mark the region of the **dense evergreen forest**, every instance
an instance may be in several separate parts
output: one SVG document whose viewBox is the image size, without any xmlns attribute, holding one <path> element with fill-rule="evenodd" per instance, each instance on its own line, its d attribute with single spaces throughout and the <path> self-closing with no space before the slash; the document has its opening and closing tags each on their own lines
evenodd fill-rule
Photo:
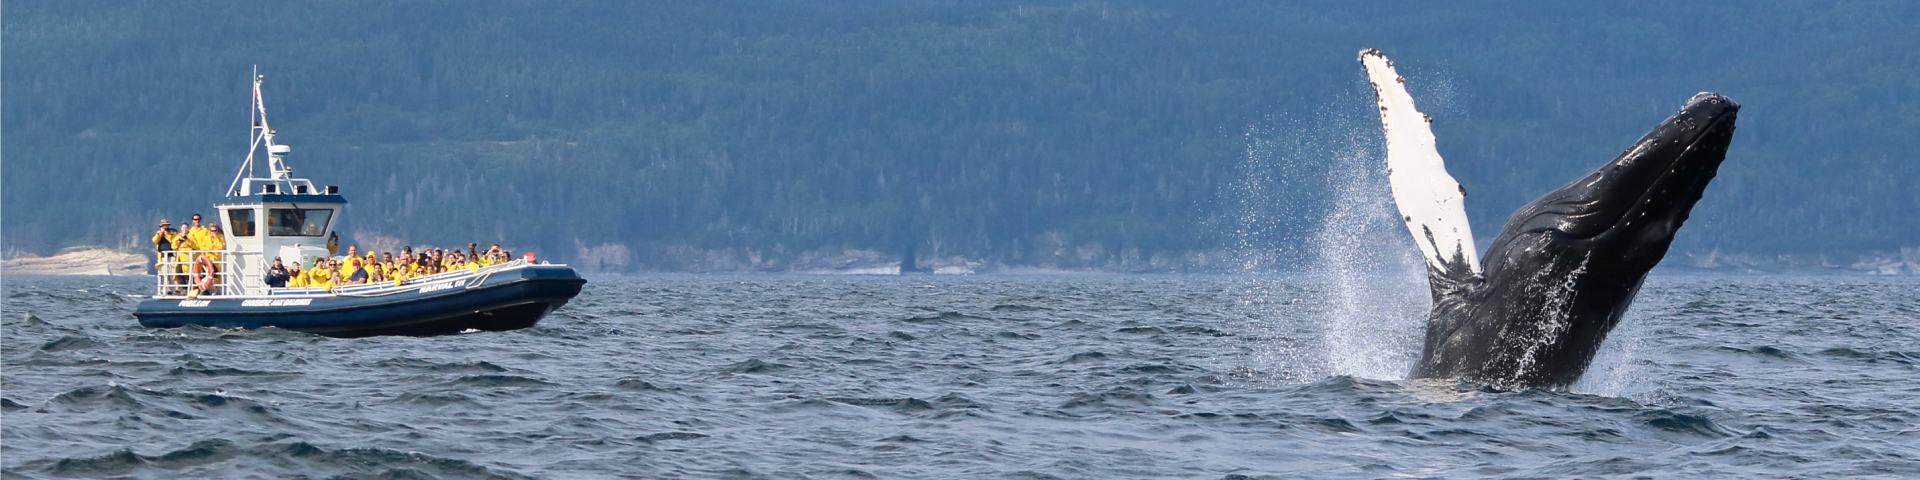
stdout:
<svg viewBox="0 0 1920 480">
<path fill-rule="evenodd" d="M 1317 161 L 1312 153 L 1259 161 L 1252 146 L 1334 127 L 1377 142 L 1379 124 L 1350 120 L 1371 105 L 1356 51 L 1375 46 L 1394 56 L 1434 120 L 1441 151 L 1465 187 L 1476 232 L 1490 237 L 1513 209 L 1609 160 L 1698 91 L 1719 91 L 1745 104 L 1733 151 L 1675 247 L 1680 251 L 1839 255 L 1920 245 L 1920 135 L 1920 3 L 1899 1 L 1608 2 L 1604 5 L 1527 2 L 888 2 L 820 1 L 662 2 L 630 1 L 8 2 L 4 14 L 0 242 L 9 253 L 47 253 L 74 244 L 136 245 L 158 219 L 208 211 L 245 155 L 249 71 L 265 73 L 268 108 L 298 174 L 339 186 L 353 203 L 342 230 L 362 239 L 391 237 L 420 245 L 499 242 L 559 259 L 599 255 L 603 268 L 692 269 L 716 254 L 785 258 L 853 250 L 974 259 L 992 264 L 1096 267 L 1119 259 L 1245 247 L 1239 185 L 1282 162 L 1258 247 L 1282 249 L 1318 223 L 1329 201 L 1323 185 L 1287 178 Z"/>
</svg>

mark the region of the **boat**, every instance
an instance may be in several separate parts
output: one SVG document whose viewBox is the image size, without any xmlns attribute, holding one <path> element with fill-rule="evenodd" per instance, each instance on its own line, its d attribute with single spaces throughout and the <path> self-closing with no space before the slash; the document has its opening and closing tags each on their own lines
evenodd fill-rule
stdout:
<svg viewBox="0 0 1920 480">
<path fill-rule="evenodd" d="M 333 254 L 324 246 L 342 217 L 347 201 L 336 186 L 319 187 L 310 179 L 294 177 L 284 158 L 292 148 L 275 142 L 276 131 L 268 125 L 261 91 L 264 75 L 253 74 L 252 146 L 223 199 L 213 205 L 227 248 L 219 251 L 179 251 L 163 256 L 157 264 L 156 294 L 138 304 L 133 316 L 146 328 L 173 328 L 191 325 L 248 329 L 270 327 L 344 338 L 384 335 L 427 336 L 486 331 L 506 331 L 530 327 L 577 296 L 586 282 L 569 266 L 536 261 L 533 254 L 475 269 L 463 269 L 396 282 L 341 285 L 333 288 L 269 287 L 265 273 L 275 259 L 308 265 Z M 267 176 L 256 176 L 256 153 L 265 150 Z"/>
</svg>

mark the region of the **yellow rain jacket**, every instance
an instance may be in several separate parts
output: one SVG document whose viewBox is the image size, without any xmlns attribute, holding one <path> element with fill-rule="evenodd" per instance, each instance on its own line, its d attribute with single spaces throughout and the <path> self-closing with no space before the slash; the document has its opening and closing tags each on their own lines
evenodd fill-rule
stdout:
<svg viewBox="0 0 1920 480">
<path fill-rule="evenodd" d="M 224 235 L 218 234 L 214 234 L 208 231 L 206 243 L 200 244 L 202 250 L 224 250 L 226 246 Z M 216 263 L 222 260 L 221 254 L 215 253 L 205 255 L 207 255 Z"/>
<path fill-rule="evenodd" d="M 163 232 L 158 232 L 152 237 L 152 241 L 157 248 L 164 243 L 170 250 L 176 249 L 180 241 L 180 235 L 176 234 L 167 234 Z M 160 264 L 164 262 L 169 254 L 157 254 L 157 258 L 155 266 L 156 270 L 160 268 Z M 173 256 L 178 260 L 178 255 Z"/>
<path fill-rule="evenodd" d="M 204 227 L 193 227 L 188 229 L 184 236 L 187 238 L 188 250 L 215 250 L 217 236 L 212 234 L 210 230 Z M 224 246 L 224 239 L 220 239 L 218 245 Z"/>
<path fill-rule="evenodd" d="M 306 271 L 306 286 L 313 287 L 331 288 L 331 276 L 334 274 L 332 269 L 317 267 Z"/>
</svg>

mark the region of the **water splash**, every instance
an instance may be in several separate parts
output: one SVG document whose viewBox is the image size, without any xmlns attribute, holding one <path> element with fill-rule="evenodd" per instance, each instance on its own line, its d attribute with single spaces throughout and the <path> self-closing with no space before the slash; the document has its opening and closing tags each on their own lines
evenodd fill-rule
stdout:
<svg viewBox="0 0 1920 480">
<path fill-rule="evenodd" d="M 1334 118 L 1329 131 L 1336 136 L 1325 141 L 1330 157 L 1324 179 L 1333 194 L 1333 207 L 1313 234 L 1309 270 L 1322 279 L 1329 294 L 1322 312 L 1324 326 L 1321 347 L 1330 373 L 1377 379 L 1403 379 L 1416 357 L 1429 303 L 1423 263 L 1397 215 L 1386 181 L 1384 154 L 1379 148 L 1378 126 L 1373 118 Z"/>
<path fill-rule="evenodd" d="M 1330 374 L 1377 379 L 1405 379 L 1417 359 L 1431 302 L 1425 264 L 1400 218 L 1388 185 L 1383 138 L 1370 88 L 1357 88 L 1320 116 L 1311 143 L 1320 147 L 1324 161 L 1303 163 L 1318 164 L 1333 207 L 1316 227 L 1310 243 L 1312 256 L 1307 269 L 1323 280 L 1329 294 L 1322 316 L 1321 352 Z M 1408 86 L 1423 112 L 1436 117 L 1456 115 L 1458 94 L 1447 70 L 1405 69 Z"/>
<path fill-rule="evenodd" d="M 1318 327 L 1313 340 L 1298 348 L 1272 347 L 1255 351 L 1258 364 L 1286 380 L 1308 381 L 1336 374 L 1375 379 L 1403 379 L 1417 354 L 1429 301 L 1422 261 L 1398 218 L 1388 189 L 1378 121 L 1370 99 L 1352 91 L 1330 105 L 1304 115 L 1271 117 L 1265 124 L 1248 128 L 1240 181 L 1230 187 L 1233 236 L 1243 271 L 1255 272 L 1291 266 L 1302 274 L 1286 281 L 1311 284 L 1305 307 L 1288 309 L 1285 314 L 1307 314 Z M 1249 285 L 1248 293 L 1272 290 L 1267 286 Z M 1250 285 L 1274 280 L 1249 280 Z"/>
</svg>

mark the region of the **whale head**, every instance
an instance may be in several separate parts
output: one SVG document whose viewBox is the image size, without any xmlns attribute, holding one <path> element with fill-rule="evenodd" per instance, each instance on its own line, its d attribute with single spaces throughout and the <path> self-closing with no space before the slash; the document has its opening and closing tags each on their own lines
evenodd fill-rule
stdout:
<svg viewBox="0 0 1920 480">
<path fill-rule="evenodd" d="M 1489 269 L 1495 263 L 1539 256 L 1514 255 L 1513 248 L 1542 247 L 1583 254 L 1587 269 L 1641 277 L 1659 262 L 1726 156 L 1740 105 L 1717 93 L 1701 93 L 1692 97 L 1684 108 L 1668 118 L 1615 159 L 1594 172 L 1543 197 L 1514 213 L 1500 236 L 1488 247 Z"/>
</svg>

